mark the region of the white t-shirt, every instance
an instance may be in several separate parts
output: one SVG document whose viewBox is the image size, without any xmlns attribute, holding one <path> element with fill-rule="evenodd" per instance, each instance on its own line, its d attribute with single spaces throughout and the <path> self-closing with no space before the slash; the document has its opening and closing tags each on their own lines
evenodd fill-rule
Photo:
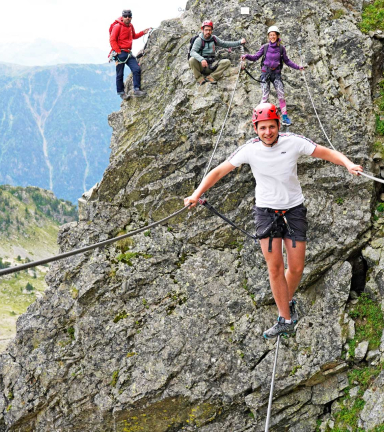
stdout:
<svg viewBox="0 0 384 432">
<path fill-rule="evenodd" d="M 292 133 L 280 133 L 277 143 L 272 147 L 267 147 L 261 142 L 259 138 L 251 139 L 247 143 L 240 147 L 227 159 L 232 165 L 237 167 L 245 163 L 250 165 L 256 181 L 256 205 L 259 207 L 266 207 L 276 209 L 288 209 L 303 203 L 304 199 L 299 181 L 297 175 L 297 160 L 302 155 L 311 155 L 314 151 L 317 145 L 306 137 Z"/>
</svg>

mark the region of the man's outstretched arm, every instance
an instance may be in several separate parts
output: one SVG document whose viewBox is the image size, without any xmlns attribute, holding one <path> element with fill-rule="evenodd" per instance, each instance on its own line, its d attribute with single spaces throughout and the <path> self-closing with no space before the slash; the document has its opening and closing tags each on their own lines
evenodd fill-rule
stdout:
<svg viewBox="0 0 384 432">
<path fill-rule="evenodd" d="M 190 208 L 191 207 L 195 207 L 201 195 L 215 184 L 222 178 L 231 171 L 236 168 L 229 161 L 225 161 L 213 170 L 204 178 L 199 186 L 193 193 L 190 197 L 185 198 L 184 201 L 185 206 L 191 204 Z"/>
<path fill-rule="evenodd" d="M 345 166 L 350 173 L 354 175 L 359 175 L 359 172 L 362 172 L 363 170 L 362 166 L 354 164 L 351 160 L 348 159 L 345 155 L 340 152 L 333 150 L 327 148 L 320 145 L 318 145 L 314 151 L 311 156 L 314 157 L 329 161 L 337 165 Z"/>
</svg>

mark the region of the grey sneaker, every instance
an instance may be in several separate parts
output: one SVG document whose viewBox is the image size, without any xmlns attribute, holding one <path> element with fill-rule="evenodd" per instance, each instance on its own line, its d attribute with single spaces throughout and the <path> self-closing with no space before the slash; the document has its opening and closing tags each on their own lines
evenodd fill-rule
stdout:
<svg viewBox="0 0 384 432">
<path fill-rule="evenodd" d="M 135 98 L 136 97 L 144 97 L 146 96 L 146 92 L 139 90 L 134 90 L 133 94 Z"/>
<path fill-rule="evenodd" d="M 264 332 L 263 335 L 265 339 L 271 339 L 276 337 L 280 335 L 285 336 L 289 336 L 294 334 L 294 324 L 292 321 L 290 324 L 286 323 L 284 318 L 282 317 L 278 317 L 277 323 L 272 327 Z"/>
<path fill-rule="evenodd" d="M 124 100 L 128 100 L 129 99 L 129 95 L 125 94 L 126 93 L 121 93 L 123 94 L 120 94 L 121 99 Z"/>
<path fill-rule="evenodd" d="M 296 305 L 297 303 L 296 299 L 293 298 L 289 303 L 289 307 L 290 311 L 291 319 L 295 325 L 298 321 L 299 317 L 298 318 L 298 313 L 296 309 Z"/>
</svg>

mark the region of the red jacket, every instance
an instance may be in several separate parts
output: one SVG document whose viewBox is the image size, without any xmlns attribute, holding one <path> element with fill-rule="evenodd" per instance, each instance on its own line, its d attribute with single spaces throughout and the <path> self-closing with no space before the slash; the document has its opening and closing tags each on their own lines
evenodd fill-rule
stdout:
<svg viewBox="0 0 384 432">
<path fill-rule="evenodd" d="M 119 53 L 123 50 L 127 50 L 132 48 L 132 43 L 133 39 L 137 39 L 143 36 L 144 32 L 135 33 L 134 26 L 130 23 L 127 27 L 123 22 L 122 16 L 116 20 L 117 22 L 113 27 L 112 31 L 110 35 L 110 44 L 113 50 Z"/>
</svg>

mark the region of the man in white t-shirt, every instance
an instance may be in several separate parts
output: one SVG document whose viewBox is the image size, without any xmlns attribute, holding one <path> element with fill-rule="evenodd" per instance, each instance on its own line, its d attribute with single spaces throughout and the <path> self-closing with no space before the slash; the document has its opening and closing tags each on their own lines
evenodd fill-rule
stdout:
<svg viewBox="0 0 384 432">
<path fill-rule="evenodd" d="M 340 152 L 325 148 L 300 135 L 289 133 L 279 133 L 280 118 L 275 106 L 268 103 L 257 105 L 253 112 L 253 124 L 258 137 L 250 140 L 244 145 L 240 147 L 224 162 L 209 173 L 190 197 L 185 198 L 184 204 L 195 207 L 201 195 L 232 170 L 244 163 L 250 164 L 256 183 L 256 205 L 254 209 L 257 235 L 267 264 L 271 288 L 279 313 L 277 323 L 262 334 L 268 339 L 283 335 L 288 336 L 294 333 L 294 326 L 298 319 L 293 296 L 300 282 L 304 267 L 307 229 L 306 210 L 303 204 L 304 198 L 297 175 L 297 160 L 302 154 L 326 160 L 345 167 L 351 174 L 358 175 L 363 169 L 360 165 L 356 165 Z M 288 268 L 285 274 L 282 250 L 283 238 L 287 254 Z"/>
</svg>

